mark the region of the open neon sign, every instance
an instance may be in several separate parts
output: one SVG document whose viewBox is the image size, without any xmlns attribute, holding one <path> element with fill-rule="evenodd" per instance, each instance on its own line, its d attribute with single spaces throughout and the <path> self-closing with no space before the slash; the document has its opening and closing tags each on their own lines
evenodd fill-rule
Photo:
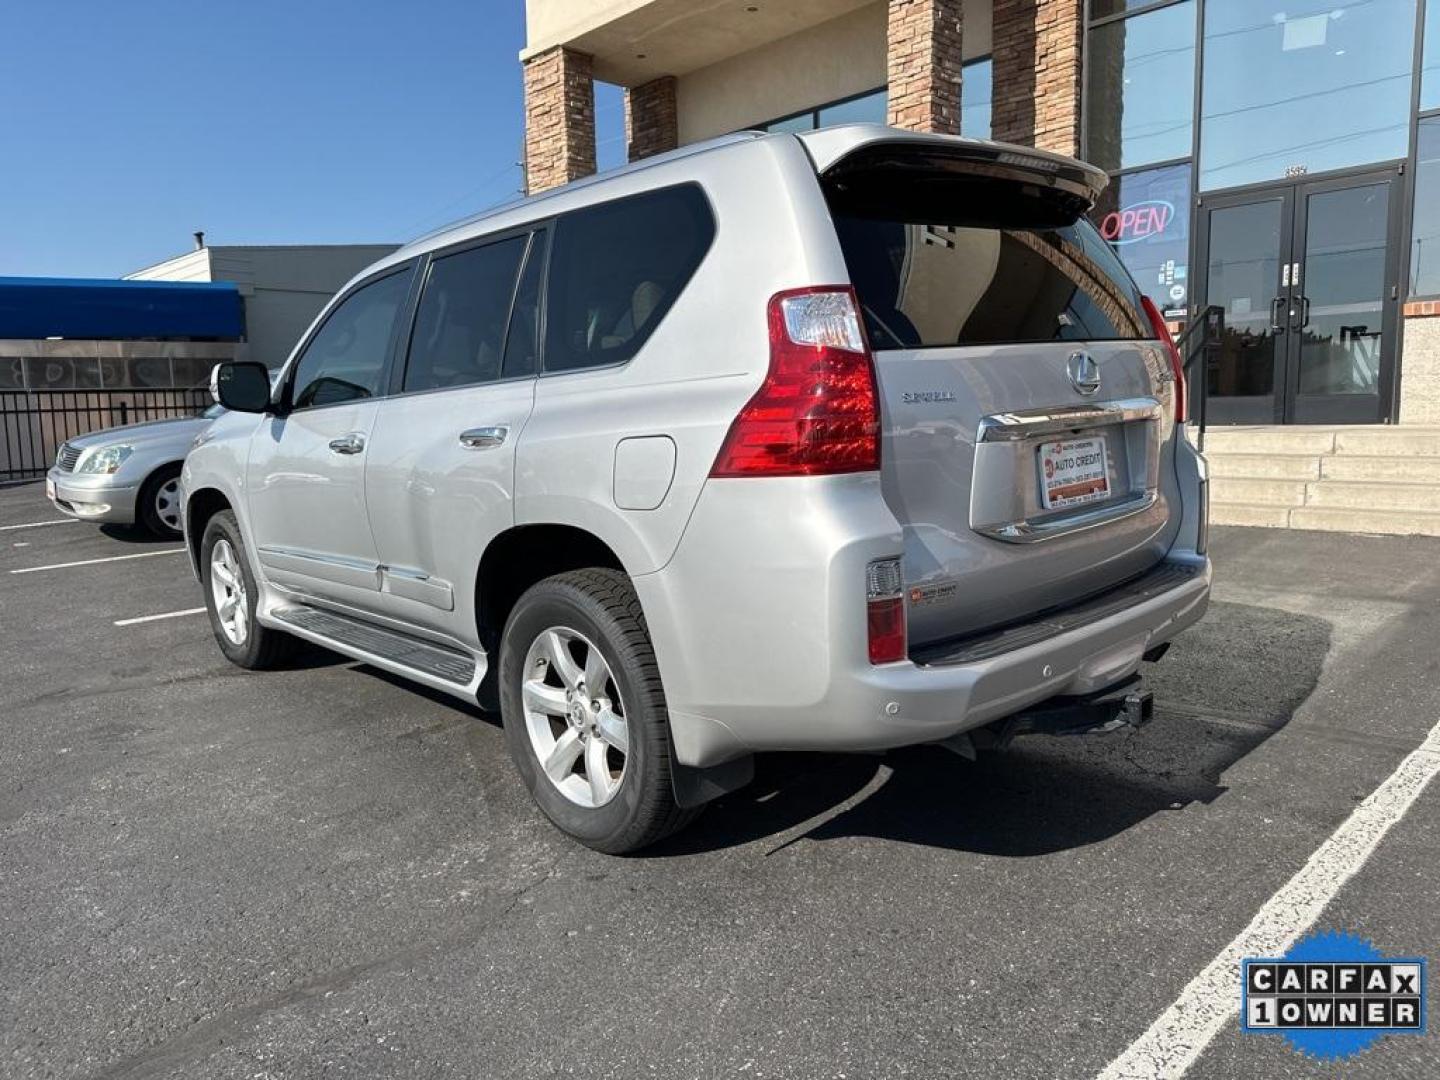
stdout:
<svg viewBox="0 0 1440 1080">
<path fill-rule="evenodd" d="M 1100 230 L 1102 237 L 1112 244 L 1119 246 L 1162 235 L 1175 216 L 1173 203 L 1161 200 L 1146 200 L 1107 214 L 1101 221 Z"/>
</svg>

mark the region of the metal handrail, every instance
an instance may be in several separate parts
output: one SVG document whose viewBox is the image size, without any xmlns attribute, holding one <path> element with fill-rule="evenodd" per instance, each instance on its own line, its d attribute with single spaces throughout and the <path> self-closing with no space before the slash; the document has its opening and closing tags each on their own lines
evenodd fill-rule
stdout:
<svg viewBox="0 0 1440 1080">
<path fill-rule="evenodd" d="M 1224 335 L 1224 308 L 1218 305 L 1211 305 L 1198 312 L 1176 339 L 1175 343 L 1181 354 L 1187 389 L 1190 396 L 1190 413 L 1198 429 L 1197 448 L 1203 452 L 1207 419 L 1208 389 L 1208 375 L 1212 361 L 1218 363 Z"/>
</svg>

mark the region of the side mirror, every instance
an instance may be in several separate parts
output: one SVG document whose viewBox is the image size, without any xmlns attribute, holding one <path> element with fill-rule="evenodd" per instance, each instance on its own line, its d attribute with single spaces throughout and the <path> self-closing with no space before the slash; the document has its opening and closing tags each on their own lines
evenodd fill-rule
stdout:
<svg viewBox="0 0 1440 1080">
<path fill-rule="evenodd" d="M 210 388 L 214 400 L 228 410 L 240 412 L 263 413 L 269 409 L 271 393 L 270 375 L 265 365 L 252 361 L 234 361 L 217 364 L 212 370 Z"/>
</svg>

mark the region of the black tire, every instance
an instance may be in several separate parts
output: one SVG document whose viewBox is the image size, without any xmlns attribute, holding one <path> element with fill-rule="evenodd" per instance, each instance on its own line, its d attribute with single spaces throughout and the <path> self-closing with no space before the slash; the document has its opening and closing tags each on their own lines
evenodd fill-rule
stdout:
<svg viewBox="0 0 1440 1080">
<path fill-rule="evenodd" d="M 667 708 L 658 666 L 640 605 L 629 579 L 616 570 L 596 568 L 564 573 L 539 582 L 522 595 L 510 615 L 502 635 L 499 675 L 501 708 L 508 749 L 526 787 L 542 811 L 558 828 L 588 847 L 611 855 L 637 851 L 681 829 L 698 815 L 699 809 L 682 809 L 676 804 L 671 779 L 671 750 Z M 571 628 L 598 646 L 619 692 L 628 729 L 628 747 L 619 786 L 608 802 L 598 806 L 583 806 L 568 799 L 544 772 L 527 729 L 521 690 L 527 653 L 540 635 L 552 627 Z"/>
<path fill-rule="evenodd" d="M 177 462 L 155 469 L 140 488 L 137 500 L 138 517 L 141 524 L 152 534 L 163 539 L 177 539 L 183 535 L 179 514 L 179 494 L 177 489 L 171 496 L 167 489 L 168 502 L 174 504 L 168 508 L 173 510 L 172 523 L 166 521 L 161 509 L 157 504 L 157 498 L 166 487 L 179 479 L 183 465 Z"/>
<path fill-rule="evenodd" d="M 276 667 L 293 654 L 299 642 L 291 635 L 260 625 L 256 619 L 255 608 L 259 594 L 234 512 L 226 510 L 216 513 L 207 523 L 202 537 L 200 563 L 203 591 L 212 631 L 221 650 L 228 660 L 242 668 L 260 670 Z M 214 548 L 222 541 L 229 543 L 247 597 L 244 640 L 239 643 L 232 641 L 223 629 L 212 584 Z"/>
</svg>

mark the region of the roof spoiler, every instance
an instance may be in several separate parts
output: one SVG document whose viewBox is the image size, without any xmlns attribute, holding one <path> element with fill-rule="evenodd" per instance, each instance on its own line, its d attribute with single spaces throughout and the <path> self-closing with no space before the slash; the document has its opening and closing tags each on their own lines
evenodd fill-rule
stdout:
<svg viewBox="0 0 1440 1080">
<path fill-rule="evenodd" d="M 878 125 L 858 123 L 798 134 L 820 175 L 828 180 L 841 180 L 856 173 L 881 171 L 907 175 L 959 172 L 991 176 L 1045 186 L 1092 207 L 1108 183 L 1108 176 L 1101 170 L 1076 159 L 1031 148 L 950 136 L 907 132 Z"/>
</svg>

